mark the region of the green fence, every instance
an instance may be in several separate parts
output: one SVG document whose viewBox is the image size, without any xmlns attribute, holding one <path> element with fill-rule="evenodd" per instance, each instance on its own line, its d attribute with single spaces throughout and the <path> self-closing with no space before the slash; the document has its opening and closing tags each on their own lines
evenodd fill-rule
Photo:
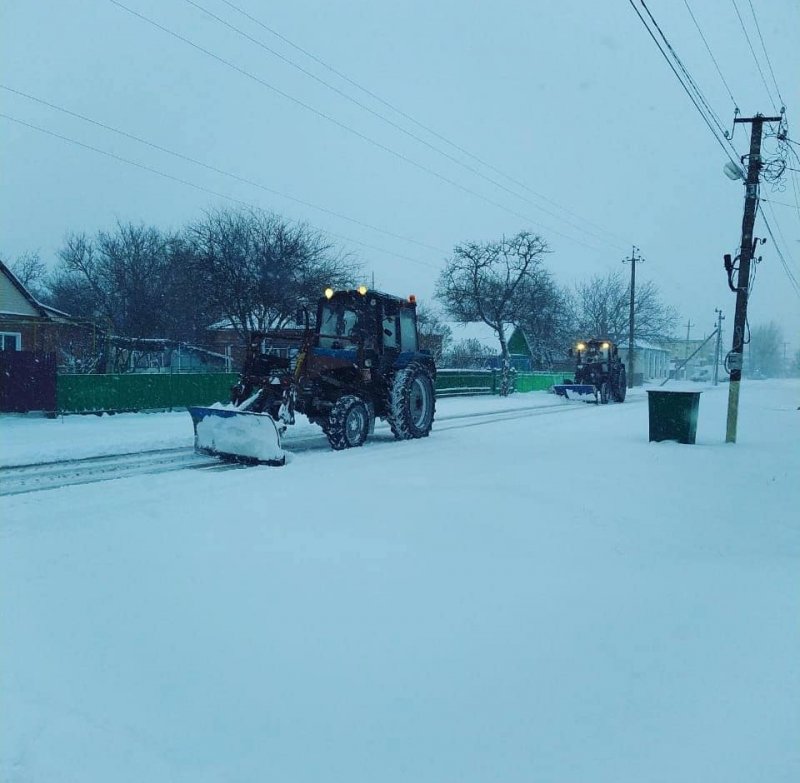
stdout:
<svg viewBox="0 0 800 783">
<path fill-rule="evenodd" d="M 59 413 L 78 413 L 180 408 L 190 405 L 205 405 L 229 399 L 230 389 L 239 377 L 234 373 L 130 374 L 97 375 L 57 375 L 57 407 Z M 442 397 L 487 394 L 497 394 L 500 386 L 500 371 L 462 371 L 442 370 L 437 374 L 436 385 L 437 396 Z M 534 373 L 515 373 L 515 391 L 520 392 L 546 390 L 563 379 L 562 374 Z"/>
<path fill-rule="evenodd" d="M 515 390 L 518 392 L 526 392 L 546 390 L 555 384 L 559 384 L 563 382 L 564 378 L 569 376 L 562 373 L 557 374 L 541 372 L 533 372 L 531 373 L 517 373 L 515 383 Z"/>
<path fill-rule="evenodd" d="M 130 374 L 80 375 L 57 375 L 57 404 L 59 412 L 134 411 L 138 410 L 179 408 L 189 405 L 205 405 L 229 400 L 231 387 L 236 381 L 239 375 L 232 373 Z"/>
</svg>

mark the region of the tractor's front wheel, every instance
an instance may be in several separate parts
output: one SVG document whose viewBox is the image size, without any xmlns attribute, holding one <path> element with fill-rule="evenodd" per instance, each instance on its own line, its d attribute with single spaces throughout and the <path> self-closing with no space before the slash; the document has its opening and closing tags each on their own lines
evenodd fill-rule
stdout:
<svg viewBox="0 0 800 783">
<path fill-rule="evenodd" d="M 435 412 L 435 395 L 433 379 L 427 369 L 419 364 L 414 363 L 397 372 L 392 382 L 389 399 L 389 413 L 387 417 L 393 434 L 399 439 L 407 439 L 427 437 L 431 430 Z"/>
<path fill-rule="evenodd" d="M 332 409 L 324 430 L 331 446 L 335 450 L 339 450 L 362 446 L 368 435 L 370 419 L 367 406 L 362 399 L 354 395 L 347 395 L 342 397 L 337 401 Z"/>
<path fill-rule="evenodd" d="M 599 392 L 599 402 L 604 405 L 609 402 L 610 394 L 610 386 L 608 382 L 603 382 L 600 387 Z"/>
</svg>

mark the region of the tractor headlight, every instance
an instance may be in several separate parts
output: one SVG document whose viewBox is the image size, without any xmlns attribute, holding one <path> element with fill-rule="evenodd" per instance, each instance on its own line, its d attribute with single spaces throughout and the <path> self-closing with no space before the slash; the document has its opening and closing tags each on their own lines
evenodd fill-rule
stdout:
<svg viewBox="0 0 800 783">
<path fill-rule="evenodd" d="M 602 345 L 602 348 L 606 350 L 609 349 L 610 346 L 608 342 L 604 342 Z"/>
<path fill-rule="evenodd" d="M 584 343 L 578 343 L 576 347 L 578 351 L 582 351 L 585 350 L 585 346 L 586 347 Z"/>
<path fill-rule="evenodd" d="M 357 290 L 362 296 L 366 295 L 368 289 L 365 285 L 361 285 Z"/>
<path fill-rule="evenodd" d="M 333 289 L 329 287 L 325 289 L 324 294 L 327 299 L 331 299 L 334 293 Z"/>
</svg>

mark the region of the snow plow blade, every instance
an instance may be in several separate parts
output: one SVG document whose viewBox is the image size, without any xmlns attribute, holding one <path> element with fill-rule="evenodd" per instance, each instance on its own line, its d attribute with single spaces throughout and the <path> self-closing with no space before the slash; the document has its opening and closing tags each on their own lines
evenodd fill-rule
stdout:
<svg viewBox="0 0 800 783">
<path fill-rule="evenodd" d="M 588 384 L 560 384 L 553 386 L 553 390 L 556 395 L 562 396 L 569 400 L 572 399 L 577 399 L 590 402 L 598 402 L 598 390 L 594 385 Z"/>
<path fill-rule="evenodd" d="M 193 420 L 195 439 L 195 451 L 199 453 L 247 463 L 281 466 L 285 464 L 285 454 L 282 448 L 280 435 L 275 421 L 268 414 L 239 411 L 233 408 L 191 407 L 187 408 Z"/>
</svg>

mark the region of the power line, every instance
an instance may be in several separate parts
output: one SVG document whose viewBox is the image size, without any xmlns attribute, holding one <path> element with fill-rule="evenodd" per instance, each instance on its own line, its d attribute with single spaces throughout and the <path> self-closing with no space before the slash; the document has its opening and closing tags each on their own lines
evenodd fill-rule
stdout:
<svg viewBox="0 0 800 783">
<path fill-rule="evenodd" d="M 770 236 L 782 266 L 792 287 L 800 299 L 800 284 L 791 269 L 777 241 L 770 224 L 762 207 L 759 204 L 759 211 L 764 222 L 766 228 Z M 776 220 L 776 225 L 780 233 L 780 227 Z M 781 238 L 785 241 L 781 232 Z"/>
<path fill-rule="evenodd" d="M 0 112 L 0 118 L 2 118 L 82 148 L 159 176 L 166 179 L 192 188 L 199 191 L 251 208 L 257 206 L 252 203 L 214 190 L 185 179 L 172 175 L 155 168 L 79 141 L 56 132 Z M 328 235 L 417 264 L 438 270 L 430 263 L 373 245 L 324 229 L 320 229 L 310 224 L 306 224 Z M 302 221 L 292 220 L 292 222 L 301 223 Z"/>
<path fill-rule="evenodd" d="M 534 189 L 488 162 L 414 117 L 361 84 L 310 51 L 294 42 L 284 35 L 229 0 L 220 0 L 226 5 L 286 44 L 298 51 L 349 84 L 436 138 L 444 142 L 464 155 L 523 189 L 529 193 L 586 224 L 622 241 L 626 241 L 604 227 L 592 222 Z"/>
<path fill-rule="evenodd" d="M 743 32 L 756 65 L 769 99 L 774 111 L 777 113 L 777 108 L 773 97 L 765 78 L 760 64 L 757 57 L 741 15 L 735 0 L 731 0 L 740 23 Z"/>
<path fill-rule="evenodd" d="M 468 171 L 483 179 L 514 197 L 523 201 L 544 213 L 562 222 L 603 242 L 608 242 L 608 239 L 569 220 L 556 213 L 541 206 L 532 200 L 449 153 L 399 124 L 333 85 L 224 19 L 194 0 L 183 0 L 187 4 L 200 11 L 219 23 L 313 80 L 412 139 Z"/>
<path fill-rule="evenodd" d="M 585 247 L 596 251 L 601 249 L 568 234 L 546 226 L 515 210 L 449 178 L 380 142 L 306 103 L 204 47 L 123 4 L 118 0 L 107 0 L 132 15 L 166 33 L 172 37 L 183 42 L 295 104 L 328 121 L 359 138 L 416 168 L 460 190 L 476 197 L 518 218 Z"/>
<path fill-rule="evenodd" d="M 725 130 L 722 125 L 720 120 L 708 102 L 697 84 L 685 66 L 646 4 L 643 0 L 639 1 L 664 42 L 673 58 L 687 78 L 695 93 L 716 125 L 721 135 L 727 139 L 727 135 Z"/>
<path fill-rule="evenodd" d="M 125 131 L 48 101 L 0 83 L 0 88 L 7 91 L 109 131 L 177 158 L 251 186 L 256 187 L 266 192 L 347 221 L 393 238 L 402 240 L 436 252 L 447 254 L 446 250 L 379 227 L 330 209 L 290 195 L 250 179 L 219 168 Z"/>
<path fill-rule="evenodd" d="M 760 28 L 755 10 L 753 5 L 752 0 L 748 0 L 748 1 L 758 34 L 767 64 L 769 68 L 776 91 L 781 103 L 782 107 L 785 107 L 785 103 L 782 97 L 775 75 L 772 65 Z"/>
<path fill-rule="evenodd" d="M 628 0 L 631 6 L 661 53 L 668 65 L 699 113 L 711 132 L 717 142 L 722 148 L 729 160 L 733 163 L 738 166 L 739 162 L 731 153 L 714 128 L 706 114 L 678 72 L 664 49 L 640 12 L 636 6 L 633 0 Z M 733 149 L 729 141 L 729 146 Z"/>
<path fill-rule="evenodd" d="M 688 0 L 684 0 L 686 7 L 711 58 L 723 84 L 735 108 L 738 109 L 738 105 L 714 55 L 698 22 L 689 4 Z"/>
</svg>

